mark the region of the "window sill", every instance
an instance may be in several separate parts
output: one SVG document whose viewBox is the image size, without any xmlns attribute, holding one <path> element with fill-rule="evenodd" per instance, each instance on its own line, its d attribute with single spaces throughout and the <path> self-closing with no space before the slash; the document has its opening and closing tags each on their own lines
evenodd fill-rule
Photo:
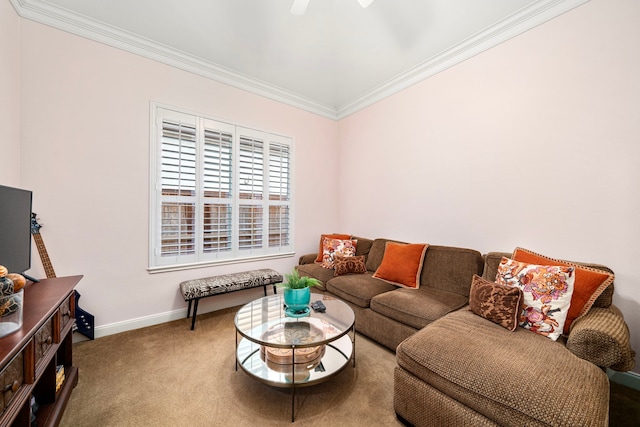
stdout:
<svg viewBox="0 0 640 427">
<path fill-rule="evenodd" d="M 222 260 L 193 263 L 162 266 L 148 267 L 147 271 L 151 274 L 193 269 L 202 268 L 213 266 L 235 264 L 253 262 L 272 259 L 287 258 L 295 256 L 295 252 L 286 252 L 282 253 L 265 255 L 243 258 L 238 258 Z"/>
</svg>

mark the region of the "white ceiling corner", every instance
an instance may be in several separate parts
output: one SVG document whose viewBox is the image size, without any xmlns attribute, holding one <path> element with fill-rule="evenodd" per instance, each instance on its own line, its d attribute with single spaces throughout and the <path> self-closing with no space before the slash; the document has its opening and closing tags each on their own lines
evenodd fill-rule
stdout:
<svg viewBox="0 0 640 427">
<path fill-rule="evenodd" d="M 485 0 L 478 2 L 463 0 L 376 0 L 363 10 L 356 0 L 311 0 L 304 17 L 289 14 L 292 0 L 112 0 L 10 0 L 19 16 L 41 23 L 151 59 L 333 119 L 338 120 L 526 31 L 588 1 L 584 0 Z"/>
</svg>

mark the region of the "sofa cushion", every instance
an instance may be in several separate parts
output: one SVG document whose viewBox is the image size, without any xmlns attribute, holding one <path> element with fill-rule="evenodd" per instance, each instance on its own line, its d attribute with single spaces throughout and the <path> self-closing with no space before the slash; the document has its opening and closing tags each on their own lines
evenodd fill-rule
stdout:
<svg viewBox="0 0 640 427">
<path fill-rule="evenodd" d="M 334 276 L 339 276 L 347 274 L 362 274 L 366 273 L 365 260 L 365 255 L 359 256 L 334 256 Z"/>
<path fill-rule="evenodd" d="M 523 295 L 521 290 L 517 287 L 502 285 L 484 279 L 477 275 L 474 275 L 471 286 L 469 301 L 469 307 L 472 312 L 505 328 L 510 331 L 514 331 L 518 325 L 520 313 L 522 307 Z"/>
<path fill-rule="evenodd" d="M 575 356 L 559 342 L 555 342 L 520 327 L 512 333 L 487 320 L 480 319 L 469 310 L 458 310 L 434 322 L 405 340 L 398 346 L 396 354 L 398 365 L 413 375 L 445 394 L 501 425 L 532 425 L 536 424 L 588 426 L 604 425 L 608 415 L 609 384 L 606 374 L 595 365 Z"/>
<path fill-rule="evenodd" d="M 423 265 L 421 280 L 421 286 L 426 286 L 450 292 L 453 292 L 468 298 L 471 281 L 474 274 L 482 275 L 484 261 L 481 253 L 475 250 L 455 247 L 430 245 L 427 249 Z"/>
<path fill-rule="evenodd" d="M 382 262 L 372 277 L 378 278 L 387 282 L 398 286 L 416 289 L 419 288 L 421 274 L 425 252 L 428 246 L 427 244 L 404 244 L 392 242 L 387 242 L 385 246 L 385 250 Z"/>
<path fill-rule="evenodd" d="M 367 257 L 369 253 L 373 243 L 373 240 L 371 239 L 366 238 L 357 236 L 351 236 L 351 239 L 356 240 L 357 240 L 356 255 L 357 256 L 362 256 L 360 255 Z"/>
<path fill-rule="evenodd" d="M 326 283 L 327 290 L 342 299 L 364 308 L 368 308 L 373 297 L 382 293 L 397 289 L 397 287 L 378 279 L 373 278 L 371 271 L 364 274 L 339 276 L 333 278 Z"/>
<path fill-rule="evenodd" d="M 499 265 L 503 257 L 509 258 L 513 255 L 508 252 L 489 252 L 484 257 L 485 259 L 485 263 L 482 275 L 483 278 L 489 281 L 495 282 L 496 277 Z"/>
<path fill-rule="evenodd" d="M 556 341 L 562 333 L 567 314 L 569 310 L 575 279 L 575 267 L 555 266 L 544 266 L 519 262 L 508 258 L 503 258 L 500 264 L 496 278 L 496 282 L 501 284 L 519 287 L 522 291 L 524 296 L 523 307 L 520 317 L 520 326 Z"/>
<path fill-rule="evenodd" d="M 398 241 L 381 238 L 378 238 L 373 241 L 367 257 L 366 267 L 368 271 L 375 272 L 381 264 L 384 254 L 387 242 L 406 243 Z"/>
<path fill-rule="evenodd" d="M 307 264 L 299 265 L 295 266 L 300 276 L 306 276 L 318 279 L 322 284 L 311 289 L 317 288 L 320 290 L 326 290 L 326 283 L 334 277 L 334 270 L 324 268 L 319 264 Z"/>
<path fill-rule="evenodd" d="M 452 311 L 462 307 L 467 303 L 467 298 L 454 293 L 431 288 L 422 287 L 416 290 L 405 288 L 397 288 L 391 292 L 387 292 L 374 296 L 370 302 L 371 310 L 404 324 L 415 328 L 420 329 L 437 319 Z"/>
<path fill-rule="evenodd" d="M 575 279 L 574 290 L 571 299 L 571 303 L 564 326 L 564 333 L 568 334 L 572 323 L 575 319 L 587 313 L 593 305 L 595 301 L 606 288 L 614 282 L 614 274 L 605 271 L 599 270 L 568 261 L 550 258 L 522 248 L 515 248 L 512 259 L 523 262 L 548 265 L 574 266 L 575 270 Z"/>
</svg>

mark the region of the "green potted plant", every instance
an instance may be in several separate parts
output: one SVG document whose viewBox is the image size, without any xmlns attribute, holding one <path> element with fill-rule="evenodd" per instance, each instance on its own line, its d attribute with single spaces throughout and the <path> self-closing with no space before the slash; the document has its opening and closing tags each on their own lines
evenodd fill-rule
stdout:
<svg viewBox="0 0 640 427">
<path fill-rule="evenodd" d="M 284 288 L 284 300 L 288 314 L 307 313 L 311 296 L 310 287 L 319 285 L 320 281 L 317 279 L 305 276 L 300 276 L 297 270 L 294 269 L 290 274 L 285 274 L 285 281 L 277 286 Z"/>
</svg>

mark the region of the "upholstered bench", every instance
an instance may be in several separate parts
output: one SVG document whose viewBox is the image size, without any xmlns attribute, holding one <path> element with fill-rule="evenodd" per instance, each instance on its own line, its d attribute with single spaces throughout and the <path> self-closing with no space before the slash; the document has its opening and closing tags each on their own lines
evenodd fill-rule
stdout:
<svg viewBox="0 0 640 427">
<path fill-rule="evenodd" d="M 247 289 L 263 286 L 264 290 L 264 295 L 267 296 L 267 286 L 272 284 L 276 294 L 276 284 L 281 283 L 283 279 L 282 275 L 276 271 L 271 269 L 260 269 L 248 271 L 204 278 L 185 281 L 180 284 L 180 289 L 184 299 L 189 303 L 188 307 L 187 318 L 191 315 L 192 302 L 193 304 L 193 314 L 191 326 L 191 330 L 194 330 L 199 300 L 206 297 Z"/>
</svg>

